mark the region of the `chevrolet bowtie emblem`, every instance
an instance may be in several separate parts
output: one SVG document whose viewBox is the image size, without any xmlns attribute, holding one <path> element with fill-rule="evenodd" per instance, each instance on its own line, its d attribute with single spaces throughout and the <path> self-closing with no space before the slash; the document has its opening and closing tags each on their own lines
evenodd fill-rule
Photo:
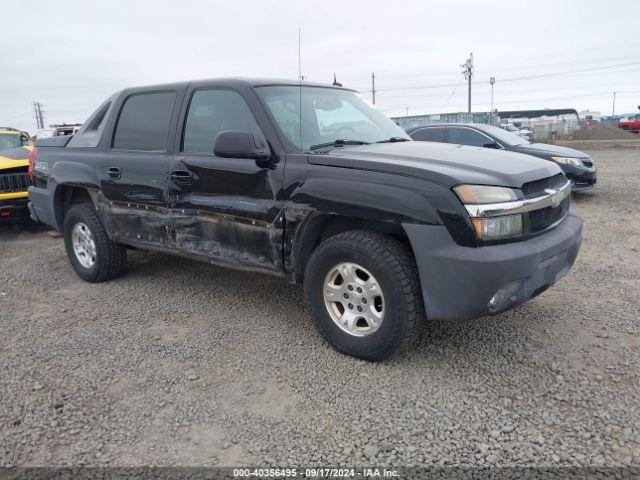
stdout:
<svg viewBox="0 0 640 480">
<path fill-rule="evenodd" d="M 553 189 L 545 189 L 545 193 L 546 193 L 551 196 L 551 199 L 553 207 L 557 207 L 560 203 L 559 197 L 556 195 L 557 191 L 558 190 Z"/>
</svg>

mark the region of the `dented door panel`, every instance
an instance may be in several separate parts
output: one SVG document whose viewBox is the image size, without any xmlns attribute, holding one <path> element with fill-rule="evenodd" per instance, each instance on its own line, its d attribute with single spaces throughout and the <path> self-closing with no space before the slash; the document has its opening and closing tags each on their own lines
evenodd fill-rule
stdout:
<svg viewBox="0 0 640 480">
<path fill-rule="evenodd" d="M 169 233 L 170 214 L 167 193 L 167 172 L 171 156 L 164 153 L 124 152 L 112 150 L 102 155 L 96 166 L 101 175 L 101 192 L 98 206 L 113 240 L 150 246 L 156 245 L 166 247 L 172 243 Z M 109 173 L 111 169 L 118 169 L 120 178 L 113 178 Z"/>
<path fill-rule="evenodd" d="M 172 183 L 170 189 L 173 211 L 172 226 L 176 248 L 185 253 L 207 257 L 219 263 L 271 271 L 282 272 L 282 234 L 284 223 L 281 207 L 276 204 L 275 193 L 279 188 L 277 178 L 277 165 L 270 169 L 258 167 L 254 161 L 249 159 L 229 159 L 216 157 L 212 155 L 184 155 L 175 162 L 171 169 L 190 172 L 192 180 L 192 185 L 178 185 Z"/>
</svg>

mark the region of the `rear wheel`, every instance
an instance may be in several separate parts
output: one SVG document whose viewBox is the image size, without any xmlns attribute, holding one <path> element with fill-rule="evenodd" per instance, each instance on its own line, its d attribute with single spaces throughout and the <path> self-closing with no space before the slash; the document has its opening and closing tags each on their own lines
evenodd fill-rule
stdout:
<svg viewBox="0 0 640 480">
<path fill-rule="evenodd" d="M 79 277 L 88 282 L 100 282 L 114 278 L 120 275 L 124 270 L 126 262 L 126 247 L 110 240 L 94 208 L 88 204 L 80 204 L 72 207 L 66 214 L 63 228 L 66 251 L 72 265 Z"/>
<path fill-rule="evenodd" d="M 422 314 L 420 287 L 417 273 L 411 252 L 398 241 L 392 237 L 372 232 L 349 231 L 327 239 L 313 252 L 306 268 L 304 281 L 306 306 L 320 333 L 331 346 L 342 353 L 370 361 L 379 361 L 390 357 L 408 343 L 412 337 Z"/>
</svg>

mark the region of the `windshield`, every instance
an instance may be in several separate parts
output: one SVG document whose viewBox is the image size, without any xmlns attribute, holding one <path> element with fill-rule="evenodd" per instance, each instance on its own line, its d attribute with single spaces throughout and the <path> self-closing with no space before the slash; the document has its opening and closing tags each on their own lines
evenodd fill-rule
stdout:
<svg viewBox="0 0 640 480">
<path fill-rule="evenodd" d="M 279 128 L 288 141 L 300 150 L 307 150 L 312 146 L 337 141 L 357 141 L 365 143 L 372 143 L 391 139 L 393 137 L 410 140 L 406 133 L 385 115 L 367 102 L 358 94 L 351 91 L 332 88 L 289 85 L 291 86 L 277 86 L 259 87 L 257 90 L 276 122 Z"/>
<path fill-rule="evenodd" d="M 4 149 L 20 147 L 23 145 L 22 140 L 20 135 L 12 134 L 6 134 L 0 133 L 0 149 Z"/>
<path fill-rule="evenodd" d="M 524 138 L 498 127 L 487 125 L 482 127 L 483 130 L 494 137 L 500 142 L 510 146 L 525 145 L 531 143 Z"/>
</svg>

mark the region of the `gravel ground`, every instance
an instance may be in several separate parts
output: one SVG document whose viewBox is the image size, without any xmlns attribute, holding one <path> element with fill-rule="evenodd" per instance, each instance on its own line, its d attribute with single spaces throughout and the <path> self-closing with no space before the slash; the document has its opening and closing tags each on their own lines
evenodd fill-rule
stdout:
<svg viewBox="0 0 640 480">
<path fill-rule="evenodd" d="M 78 280 L 65 256 L 62 240 L 37 229 L 0 231 L 0 465 L 262 465 L 334 465 L 371 464 L 395 466 L 427 465 L 640 465 L 640 236 L 640 148 L 590 150 L 599 167 L 600 183 L 596 190 L 575 199 L 574 206 L 585 218 L 585 237 L 579 260 L 566 278 L 533 301 L 500 316 L 464 322 L 427 323 L 417 347 L 383 364 L 370 364 L 340 355 L 322 342 L 304 311 L 301 289 L 269 276 L 232 271 L 165 255 L 133 252 L 126 274 L 118 280 L 94 286 Z"/>
</svg>

